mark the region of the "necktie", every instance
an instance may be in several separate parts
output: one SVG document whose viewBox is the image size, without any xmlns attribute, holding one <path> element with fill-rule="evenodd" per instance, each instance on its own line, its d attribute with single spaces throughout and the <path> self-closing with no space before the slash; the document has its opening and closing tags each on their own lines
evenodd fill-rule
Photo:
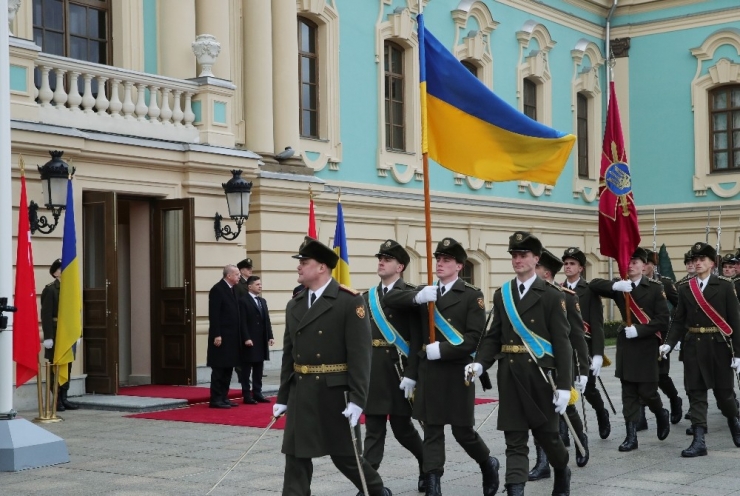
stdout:
<svg viewBox="0 0 740 496">
<path fill-rule="evenodd" d="M 315 302 L 316 298 L 316 294 L 314 293 L 312 293 L 310 299 L 309 309 L 311 307 L 312 307 Z"/>
<path fill-rule="evenodd" d="M 262 311 L 262 306 L 260 301 L 259 298 L 254 298 L 255 301 L 257 305 L 259 310 Z"/>
<path fill-rule="evenodd" d="M 383 289 L 383 293 L 384 295 L 387 294 L 388 290 L 388 287 L 384 287 Z"/>
<path fill-rule="evenodd" d="M 525 285 L 522 283 L 520 283 L 519 288 L 520 295 L 524 295 L 523 294 L 525 290 Z"/>
<path fill-rule="evenodd" d="M 446 289 L 445 286 L 441 286 L 440 289 L 441 296 L 442 295 L 444 295 Z"/>
<path fill-rule="evenodd" d="M 703 290 L 703 282 L 702 280 L 699 284 L 700 290 Z"/>
<path fill-rule="evenodd" d="M 633 281 L 631 284 L 632 289 L 634 290 L 636 287 L 635 283 Z"/>
</svg>

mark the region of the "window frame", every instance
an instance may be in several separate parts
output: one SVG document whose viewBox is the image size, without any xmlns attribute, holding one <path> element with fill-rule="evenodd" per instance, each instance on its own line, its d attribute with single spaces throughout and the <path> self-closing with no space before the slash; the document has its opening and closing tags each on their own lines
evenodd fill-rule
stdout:
<svg viewBox="0 0 740 496">
<path fill-rule="evenodd" d="M 299 91 L 299 132 L 301 138 L 317 139 L 321 139 L 321 81 L 320 74 L 321 66 L 319 56 L 319 28 L 318 24 L 302 16 L 298 16 L 297 28 L 298 32 L 298 61 Z M 302 24 L 308 27 L 313 38 L 314 53 L 302 51 Z M 314 67 L 315 81 L 304 82 L 303 77 L 302 63 L 304 58 L 310 59 L 314 61 Z M 316 105 L 315 109 L 304 107 L 303 88 L 306 83 L 313 88 Z M 304 111 L 315 114 L 315 134 L 304 134 Z"/>
<path fill-rule="evenodd" d="M 384 125 L 386 129 L 385 138 L 385 144 L 386 150 L 396 152 L 408 152 L 406 121 L 406 87 L 405 89 L 406 79 L 405 73 L 406 55 L 406 49 L 399 44 L 391 40 L 385 40 L 383 60 L 384 64 L 384 87 L 385 121 Z M 400 103 L 401 107 L 400 114 L 400 126 L 394 118 L 397 117 L 393 111 L 393 103 L 396 101 L 388 94 L 392 84 L 389 83 L 389 79 L 398 81 L 402 92 Z M 392 64 L 389 63 L 390 50 L 394 50 L 400 53 L 400 67 L 403 72 L 399 73 L 392 72 Z M 401 129 L 402 134 L 401 141 L 402 147 L 397 147 L 393 135 L 394 126 Z"/>
<path fill-rule="evenodd" d="M 523 78 L 522 87 L 523 87 L 522 94 L 522 99 L 523 113 L 537 122 L 538 106 L 538 84 L 529 78 Z M 534 115 L 531 115 L 532 111 Z"/>
<path fill-rule="evenodd" d="M 590 168 L 589 117 L 589 97 L 582 92 L 578 92 L 576 96 L 576 117 L 577 125 L 576 129 L 578 146 L 577 155 L 577 161 L 578 177 L 584 179 L 590 179 Z"/>
<path fill-rule="evenodd" d="M 736 113 L 740 114 L 740 103 L 737 107 L 732 105 L 732 94 L 734 90 L 740 93 L 740 84 L 724 84 L 713 88 L 708 91 L 708 103 L 707 107 L 709 124 L 708 128 L 709 150 L 709 162 L 710 174 L 718 174 L 735 173 L 740 172 L 740 165 L 735 166 L 735 155 L 740 155 L 740 137 L 736 144 L 733 135 L 735 131 L 740 135 L 740 127 L 733 127 L 733 114 Z M 727 154 L 727 168 L 717 168 L 715 164 L 715 154 L 719 151 L 715 147 L 715 143 L 714 136 L 719 133 L 715 129 L 715 121 L 714 117 L 719 114 L 726 114 L 726 127 L 724 132 L 727 136 L 727 147 L 719 150 Z M 714 109 L 715 96 L 724 92 L 727 96 L 727 107 L 724 109 Z"/>
</svg>

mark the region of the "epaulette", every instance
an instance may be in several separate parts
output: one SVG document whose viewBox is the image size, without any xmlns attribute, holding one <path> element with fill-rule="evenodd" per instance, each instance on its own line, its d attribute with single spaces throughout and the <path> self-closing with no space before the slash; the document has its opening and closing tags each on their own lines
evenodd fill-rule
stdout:
<svg viewBox="0 0 740 496">
<path fill-rule="evenodd" d="M 340 289 L 344 290 L 344 291 L 356 296 L 360 294 L 359 292 L 343 284 L 339 284 Z"/>
<path fill-rule="evenodd" d="M 544 281 L 548 284 L 554 288 L 561 292 L 564 292 L 564 288 L 561 286 L 549 281 Z"/>
<path fill-rule="evenodd" d="M 734 283 L 734 280 L 730 278 L 723 276 L 718 276 L 719 279 L 724 280 L 729 282 Z"/>
<path fill-rule="evenodd" d="M 54 285 L 54 281 L 53 281 L 49 283 L 44 287 L 50 287 Z"/>
<path fill-rule="evenodd" d="M 691 278 L 686 278 L 681 280 L 676 283 L 677 286 L 686 284 L 690 282 Z"/>
<path fill-rule="evenodd" d="M 466 282 L 465 281 L 465 286 L 475 290 L 477 291 L 481 291 L 479 290 L 481 289 L 473 285 Z"/>
<path fill-rule="evenodd" d="M 411 283 L 404 281 L 404 282 L 406 286 L 407 287 L 412 289 L 416 289 L 417 287 L 418 286 Z"/>
<path fill-rule="evenodd" d="M 558 285 L 555 285 L 558 287 L 564 292 L 568 294 L 576 295 L 577 293 L 573 290 L 569 289 L 569 288 Z"/>
<path fill-rule="evenodd" d="M 661 281 L 649 278 L 648 277 L 649 282 L 656 284 L 658 284 L 662 286 L 663 283 Z"/>
</svg>

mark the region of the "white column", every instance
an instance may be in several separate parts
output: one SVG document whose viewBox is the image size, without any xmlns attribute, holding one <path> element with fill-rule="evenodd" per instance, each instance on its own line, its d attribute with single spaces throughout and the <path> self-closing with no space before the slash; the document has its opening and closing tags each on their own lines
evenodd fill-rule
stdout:
<svg viewBox="0 0 740 496">
<path fill-rule="evenodd" d="M 242 0 L 243 10 L 244 58 L 244 71 L 243 84 L 245 108 L 246 138 L 247 148 L 257 153 L 271 154 L 275 152 L 273 133 L 273 107 L 272 28 L 270 0 Z M 295 10 L 295 4 L 291 9 Z"/>
<path fill-rule="evenodd" d="M 191 48 L 191 44 L 195 39 L 196 34 L 195 5 L 195 0 L 158 0 L 158 17 L 157 21 L 158 29 L 159 61 L 160 75 L 181 79 L 197 77 L 196 66 L 196 61 Z"/>
<path fill-rule="evenodd" d="M 300 152 L 298 58 L 297 13 L 295 0 L 273 0 L 272 4 L 273 28 L 273 89 L 274 97 L 273 101 L 274 123 L 274 151 L 277 153 L 284 150 L 286 146 L 291 146 L 296 152 Z"/>
<path fill-rule="evenodd" d="M 231 0 L 196 0 L 196 35 L 205 34 L 212 34 L 220 44 L 221 48 L 218 58 L 212 69 L 215 77 L 222 79 L 233 81 L 231 73 L 231 37 L 230 28 L 231 24 L 230 20 L 233 13 L 230 8 Z"/>
</svg>

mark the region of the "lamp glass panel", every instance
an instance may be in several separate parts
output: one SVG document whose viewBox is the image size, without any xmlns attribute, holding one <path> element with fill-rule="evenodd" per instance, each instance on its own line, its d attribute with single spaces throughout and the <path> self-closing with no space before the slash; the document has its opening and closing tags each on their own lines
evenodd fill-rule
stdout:
<svg viewBox="0 0 740 496">
<path fill-rule="evenodd" d="M 67 188 L 68 178 L 64 177 L 57 178 L 53 177 L 49 179 L 51 192 L 51 198 L 45 197 L 45 200 L 50 200 L 51 205 L 56 206 L 66 206 L 67 194 Z"/>
<path fill-rule="evenodd" d="M 231 192 L 233 193 L 226 193 L 229 212 L 230 217 L 234 218 L 237 217 L 248 217 L 249 213 L 249 202 L 251 193 L 245 192 Z"/>
</svg>

